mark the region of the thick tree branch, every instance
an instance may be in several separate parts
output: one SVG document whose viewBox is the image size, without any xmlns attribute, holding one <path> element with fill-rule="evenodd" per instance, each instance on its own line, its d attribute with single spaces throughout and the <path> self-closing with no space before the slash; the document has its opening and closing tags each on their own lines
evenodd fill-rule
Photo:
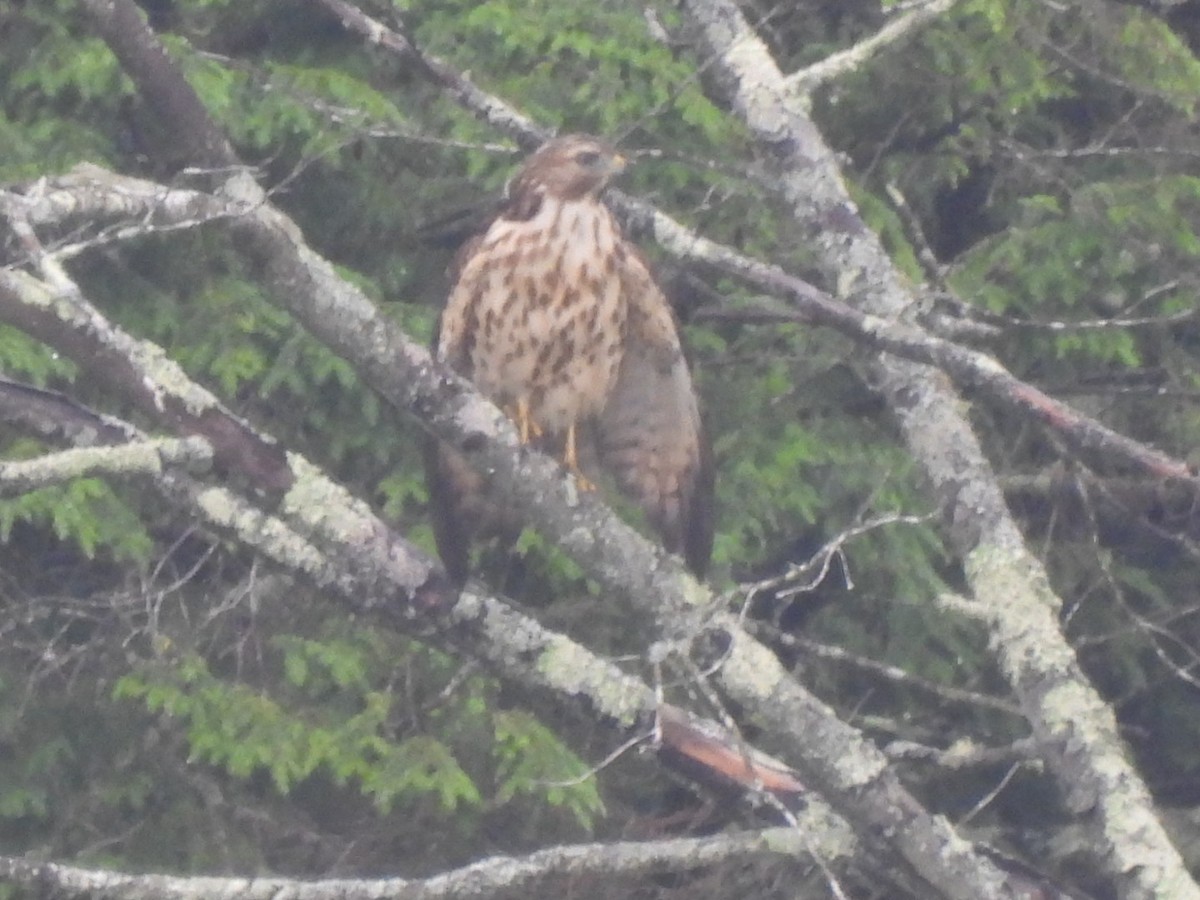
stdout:
<svg viewBox="0 0 1200 900">
<path fill-rule="evenodd" d="M 48 440 L 65 441 L 79 447 L 113 444 L 140 439 L 141 435 L 136 430 L 116 418 L 103 416 L 81 407 L 72 399 L 60 393 L 34 387 L 0 377 L 0 420 L 17 423 L 26 430 Z"/>
<path fill-rule="evenodd" d="M 1198 898 L 1200 893 L 1158 819 L 1147 790 L 1123 752 L 1113 714 L 1086 680 L 1053 615 L 1060 605 L 1038 560 L 1028 551 L 1005 504 L 1000 487 L 951 389 L 935 370 L 883 356 L 874 367 L 881 388 L 897 417 L 912 451 L 946 504 L 952 537 L 963 558 L 969 583 L 989 622 L 998 659 L 1032 726 L 1045 760 L 1066 793 L 1070 808 L 1089 819 L 1098 837 L 1096 858 L 1127 897 Z M 868 311 L 880 316 L 901 316 L 913 303 L 912 291 L 860 217 L 843 184 L 832 153 L 789 88 L 766 47 L 730 0 L 686 0 L 685 6 L 734 109 L 754 133 L 780 175 L 780 191 L 813 234 L 813 247 L 837 282 Z"/>
<path fill-rule="evenodd" d="M 37 862 L 22 858 L 0 857 L 0 879 L 61 898 L 104 898 L 114 900 L 338 900 L 483 900 L 504 892 L 516 892 L 550 876 L 612 875 L 683 872 L 725 861 L 775 855 L 795 856 L 809 852 L 810 844 L 796 829 L 779 827 L 761 831 L 707 837 L 643 842 L 598 843 L 550 848 L 522 857 L 495 857 L 426 879 L 337 879 L 304 881 L 282 878 L 179 877 L 153 874 L 139 875 Z"/>
<path fill-rule="evenodd" d="M 750 626 L 753 633 L 764 632 L 768 640 L 799 650 L 804 655 L 833 661 L 862 671 L 868 675 L 890 682 L 910 686 L 933 695 L 946 702 L 957 703 L 994 710 L 1010 716 L 1021 716 L 1020 710 L 1011 702 L 983 693 L 961 689 L 916 676 L 899 667 L 854 654 L 840 647 L 821 643 L 797 634 L 783 633 L 762 624 Z"/>
<path fill-rule="evenodd" d="M 114 0 L 84 0 L 85 7 L 91 12 L 99 32 L 130 77 L 136 81 L 142 95 L 172 127 L 171 135 L 176 145 L 174 152 L 203 168 L 218 169 L 241 165 L 236 154 L 223 132 L 214 122 L 198 96 L 179 75 L 178 68 L 156 36 L 146 27 L 142 10 L 135 4 Z"/>
</svg>

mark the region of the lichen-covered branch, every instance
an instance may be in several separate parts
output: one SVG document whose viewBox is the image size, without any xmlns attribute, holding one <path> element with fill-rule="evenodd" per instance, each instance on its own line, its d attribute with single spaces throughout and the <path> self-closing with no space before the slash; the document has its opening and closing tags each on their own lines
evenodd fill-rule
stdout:
<svg viewBox="0 0 1200 900">
<path fill-rule="evenodd" d="M 807 95 L 820 85 L 857 69 L 883 50 L 909 37 L 919 27 L 932 21 L 949 11 L 958 0 L 926 0 L 928 1 L 898 16 L 888 23 L 875 34 L 851 47 L 828 56 L 816 63 L 792 74 L 785 79 L 785 85 L 803 95 Z"/>
<path fill-rule="evenodd" d="M 80 448 L 48 454 L 35 459 L 16 461 L 0 461 L 0 497 L 11 497 L 39 488 L 62 483 L 78 477 L 97 476 L 120 478 L 160 476 L 166 466 L 181 466 L 187 471 L 198 473 L 208 468 L 211 462 L 211 446 L 201 438 L 170 439 L 138 441 L 101 448 Z"/>
<path fill-rule="evenodd" d="M 516 892 L 550 876 L 613 875 L 682 872 L 732 859 L 804 854 L 812 844 L 794 828 L 774 828 L 756 832 L 644 842 L 597 843 L 550 848 L 521 857 L 494 857 L 425 879 L 406 878 L 301 880 L 284 878 L 184 877 L 154 874 L 131 874 L 32 861 L 24 858 L 0 857 L 0 879 L 66 900 L 104 898 L 108 900 L 466 900 L 490 898 L 501 892 Z M 821 835 L 813 834 L 813 841 L 820 845 Z"/>
</svg>

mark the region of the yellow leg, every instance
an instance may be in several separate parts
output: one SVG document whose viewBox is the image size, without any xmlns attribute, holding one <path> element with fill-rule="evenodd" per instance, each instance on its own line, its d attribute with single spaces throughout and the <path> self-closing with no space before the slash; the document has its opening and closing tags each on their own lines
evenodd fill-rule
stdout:
<svg viewBox="0 0 1200 900">
<path fill-rule="evenodd" d="M 542 435 L 542 430 L 533 418 L 529 406 L 529 402 L 525 396 L 517 400 L 514 419 L 518 427 L 521 444 L 526 444 Z"/>
<path fill-rule="evenodd" d="M 587 492 L 596 490 L 595 485 L 583 475 L 579 468 L 577 456 L 576 433 L 576 428 L 573 422 L 567 430 L 564 454 L 564 465 L 576 478 L 579 490 Z"/>
</svg>

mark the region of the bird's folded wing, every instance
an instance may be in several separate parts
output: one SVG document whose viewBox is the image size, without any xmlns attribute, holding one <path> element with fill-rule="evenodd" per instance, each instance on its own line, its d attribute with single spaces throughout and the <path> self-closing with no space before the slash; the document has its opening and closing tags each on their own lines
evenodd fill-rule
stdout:
<svg viewBox="0 0 1200 900">
<path fill-rule="evenodd" d="M 711 553 L 713 534 L 713 475 L 710 450 L 699 414 L 696 395 L 670 307 L 639 255 L 630 255 L 628 268 L 622 275 L 629 306 L 628 330 L 616 385 L 597 423 L 596 440 L 600 465 L 612 475 L 620 489 L 639 504 L 669 550 L 682 554 L 692 569 L 700 574 L 706 567 Z"/>
</svg>

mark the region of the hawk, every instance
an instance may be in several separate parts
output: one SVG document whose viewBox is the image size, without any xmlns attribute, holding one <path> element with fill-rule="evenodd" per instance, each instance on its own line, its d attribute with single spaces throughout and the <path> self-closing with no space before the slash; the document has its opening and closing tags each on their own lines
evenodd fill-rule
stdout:
<svg viewBox="0 0 1200 900">
<path fill-rule="evenodd" d="M 709 450 L 672 309 L 639 251 L 627 240 L 600 195 L 611 178 L 623 170 L 626 162 L 607 142 L 574 134 L 551 140 L 531 155 L 508 185 L 500 210 L 487 228 L 461 248 L 454 264 L 454 284 L 441 317 L 436 345 L 436 357 L 472 382 L 515 421 L 521 441 L 558 454 L 583 490 L 592 489 L 591 478 L 607 473 L 621 491 L 639 504 L 669 551 L 681 553 L 694 571 L 702 574 L 711 555 L 713 478 Z M 437 547 L 450 575 L 460 583 L 466 579 L 470 538 L 484 531 L 517 531 L 494 502 L 483 500 L 483 478 L 449 447 L 433 444 L 426 457 Z"/>
</svg>

